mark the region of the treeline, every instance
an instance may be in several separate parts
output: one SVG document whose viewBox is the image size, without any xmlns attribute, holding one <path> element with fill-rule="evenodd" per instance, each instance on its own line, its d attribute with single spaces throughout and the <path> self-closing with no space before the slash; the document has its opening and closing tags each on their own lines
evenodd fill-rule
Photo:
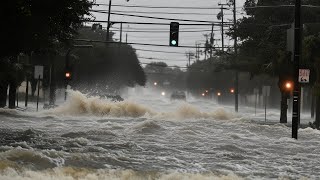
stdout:
<svg viewBox="0 0 320 180">
<path fill-rule="evenodd" d="M 93 48 L 79 48 L 83 43 L 74 40 L 78 38 L 92 39 L 104 41 L 106 32 L 95 28 L 83 27 L 83 23 L 94 18 L 90 12 L 93 2 L 86 0 L 62 0 L 58 2 L 51 0 L 46 2 L 39 0 L 28 1 L 20 0 L 5 0 L 1 5 L 0 10 L 5 27 L 1 28 L 0 36 L 4 45 L 0 54 L 0 107 L 5 107 L 7 99 L 7 92 L 9 88 L 9 108 L 15 108 L 16 91 L 23 81 L 31 82 L 32 87 L 31 90 L 33 95 L 36 88 L 37 80 L 33 77 L 34 65 L 44 65 L 43 89 L 50 90 L 50 102 L 54 103 L 56 89 L 65 86 L 65 72 L 67 58 L 71 63 L 73 80 L 69 83 L 78 89 L 85 89 L 84 84 L 93 88 L 99 83 L 101 89 L 117 89 L 123 86 L 145 85 L 145 76 L 132 47 L 118 43 L 116 45 L 100 43 L 90 43 Z"/>
</svg>

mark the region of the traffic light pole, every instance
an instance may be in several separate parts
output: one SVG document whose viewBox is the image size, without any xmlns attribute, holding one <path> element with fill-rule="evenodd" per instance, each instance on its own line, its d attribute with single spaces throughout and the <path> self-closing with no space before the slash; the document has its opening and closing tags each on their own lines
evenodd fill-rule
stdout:
<svg viewBox="0 0 320 180">
<path fill-rule="evenodd" d="M 298 139 L 298 132 L 300 117 L 300 90 L 301 88 L 299 82 L 299 63 L 301 56 L 301 41 L 302 43 L 301 36 L 301 0 L 296 0 L 295 5 L 295 20 L 294 41 L 294 82 L 293 101 L 292 122 L 292 138 Z"/>
</svg>

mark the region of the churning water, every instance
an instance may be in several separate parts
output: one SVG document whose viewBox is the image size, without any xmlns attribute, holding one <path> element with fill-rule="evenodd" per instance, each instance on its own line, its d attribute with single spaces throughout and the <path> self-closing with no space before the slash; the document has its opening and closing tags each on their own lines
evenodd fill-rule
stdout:
<svg viewBox="0 0 320 180">
<path fill-rule="evenodd" d="M 147 91 L 140 95 L 129 96 L 127 101 L 116 103 L 94 97 L 87 97 L 79 92 L 72 92 L 67 102 L 55 109 L 38 112 L 23 112 L 12 110 L 0 109 L 0 179 L 60 179 L 87 179 L 91 180 L 102 179 L 148 180 L 158 179 L 162 180 L 189 179 L 301 179 L 320 179 L 320 169 L 318 165 L 320 157 L 320 132 L 309 128 L 299 130 L 299 140 L 291 140 L 291 128 L 280 124 L 268 125 L 259 124 L 252 120 L 249 112 L 234 114 L 231 109 L 217 105 L 213 101 L 188 98 L 187 102 L 171 101 L 164 97 L 158 96 Z"/>
</svg>

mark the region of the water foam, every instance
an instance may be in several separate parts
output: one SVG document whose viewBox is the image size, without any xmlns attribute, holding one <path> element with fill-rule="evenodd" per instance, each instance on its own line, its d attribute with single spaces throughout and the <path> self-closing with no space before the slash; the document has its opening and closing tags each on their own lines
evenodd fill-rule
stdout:
<svg viewBox="0 0 320 180">
<path fill-rule="evenodd" d="M 218 175 L 211 173 L 200 173 L 196 174 L 175 172 L 170 173 L 150 172 L 139 172 L 131 170 L 108 170 L 104 169 L 96 170 L 81 168 L 63 167 L 65 168 L 55 168 L 42 171 L 30 171 L 32 170 L 17 171 L 12 168 L 8 168 L 0 171 L 0 179 L 7 180 L 70 180 L 75 180 L 73 179 L 82 180 L 97 180 L 101 179 L 116 180 L 169 180 L 181 180 L 179 179 L 188 180 L 207 180 L 211 179 L 222 180 L 238 180 L 243 178 L 233 174 L 227 175 Z"/>
<path fill-rule="evenodd" d="M 71 115 L 93 115 L 100 116 L 123 117 L 139 117 L 143 116 L 147 114 L 152 114 L 153 112 L 147 108 L 144 107 L 137 104 L 125 101 L 126 102 L 116 102 L 116 103 L 100 99 L 97 97 L 87 97 L 83 94 L 78 91 L 72 91 L 68 102 L 57 108 L 52 111 L 54 114 Z"/>
<path fill-rule="evenodd" d="M 66 103 L 55 109 L 47 111 L 48 112 L 57 115 L 62 115 L 81 116 L 85 115 L 117 117 L 131 117 L 135 118 L 140 117 L 144 117 L 160 119 L 172 120 L 195 119 L 208 119 L 229 120 L 234 118 L 235 116 L 221 108 L 216 110 L 213 112 L 202 112 L 195 107 L 187 103 L 181 104 L 175 111 L 169 112 L 157 112 L 139 104 L 127 101 L 121 102 L 112 102 L 96 97 L 88 97 L 80 92 L 78 91 L 71 91 L 69 100 Z"/>
</svg>

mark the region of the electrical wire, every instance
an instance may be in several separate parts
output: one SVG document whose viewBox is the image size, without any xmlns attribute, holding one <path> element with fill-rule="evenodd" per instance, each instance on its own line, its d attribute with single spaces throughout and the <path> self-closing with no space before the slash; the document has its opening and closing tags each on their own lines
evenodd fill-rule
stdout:
<svg viewBox="0 0 320 180">
<path fill-rule="evenodd" d="M 203 49 L 206 47 L 192 46 L 172 46 L 160 44 L 156 44 L 140 43 L 122 43 L 110 41 L 93 40 L 87 39 L 74 39 L 72 40 L 82 42 L 99 43 L 114 44 L 118 44 L 122 45 L 120 44 L 134 45 L 149 46 L 166 47 L 171 47 L 188 48 L 198 48 Z M 225 48 L 232 48 L 234 47 L 228 46 L 223 47 Z M 222 47 L 212 47 L 214 48 L 221 49 Z"/>
<path fill-rule="evenodd" d="M 110 6 L 117 7 L 128 7 L 141 8 L 158 9 L 210 9 L 208 10 L 215 9 L 221 9 L 221 7 L 189 7 L 191 6 L 187 7 L 179 6 L 180 7 L 166 6 L 150 6 L 134 5 L 123 5 L 117 4 L 113 4 Z M 100 6 L 109 6 L 109 4 L 97 3 L 93 5 Z M 229 9 L 227 8 L 222 8 L 225 9 Z"/>
<path fill-rule="evenodd" d="M 166 14 L 183 15 L 195 15 L 214 16 L 219 14 L 207 13 L 201 13 L 187 12 L 189 13 L 185 12 L 164 12 L 154 11 L 150 12 L 146 11 L 126 11 L 116 10 L 112 10 L 112 12 L 117 13 L 130 13 L 147 14 Z M 98 11 L 108 13 L 108 11 L 104 10 L 96 10 L 92 9 L 95 11 Z M 234 15 L 230 13 L 231 14 L 225 13 L 223 14 L 226 15 Z M 243 13 L 242 11 L 241 13 L 237 13 L 238 15 L 242 15 Z"/>
<path fill-rule="evenodd" d="M 206 21 L 198 20 L 182 19 L 169 18 L 159 17 L 150 16 L 136 15 L 132 14 L 116 13 L 112 12 L 109 14 L 117 15 L 126 16 L 142 18 L 153 19 L 163 20 L 178 21 L 191 22 L 208 23 L 220 23 L 222 22 Z M 92 12 L 94 12 L 106 14 L 109 12 L 107 12 L 96 10 L 90 10 Z"/>
</svg>

